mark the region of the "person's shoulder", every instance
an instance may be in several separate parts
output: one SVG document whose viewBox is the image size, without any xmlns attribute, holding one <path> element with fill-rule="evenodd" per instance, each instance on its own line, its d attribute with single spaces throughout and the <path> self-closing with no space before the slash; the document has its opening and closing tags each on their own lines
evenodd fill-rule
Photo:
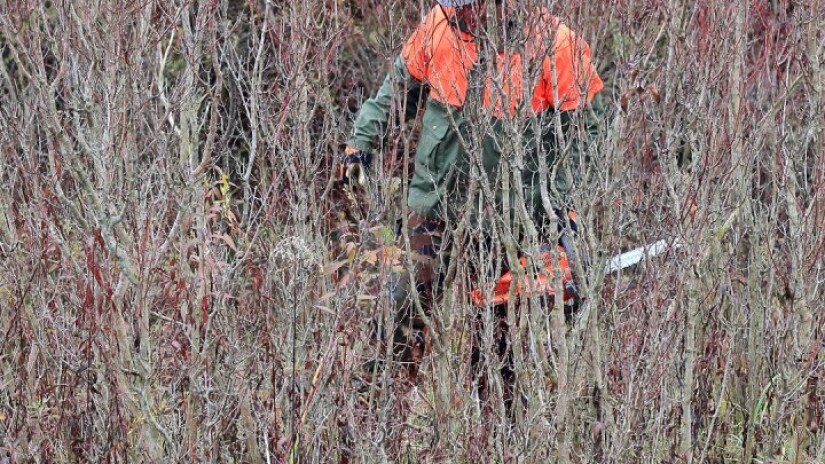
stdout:
<svg viewBox="0 0 825 464">
<path fill-rule="evenodd" d="M 564 43 L 571 33 L 570 29 L 561 18 L 553 14 L 546 7 L 537 7 L 530 13 L 530 18 L 527 22 L 527 33 L 533 39 L 532 46 L 537 51 L 543 51 L 536 55 L 543 55 L 558 47 Z"/>
<path fill-rule="evenodd" d="M 559 27 L 563 24 L 559 17 L 551 13 L 548 8 L 544 7 L 536 7 L 536 9 L 532 12 L 532 16 L 537 20 L 535 22 L 538 27 L 545 29 L 554 29 Z"/>
<path fill-rule="evenodd" d="M 571 32 L 570 28 L 565 23 L 562 19 L 551 13 L 546 7 L 538 7 L 531 12 L 530 18 L 527 22 L 527 30 L 530 35 L 541 39 L 545 39 L 553 37 L 559 34 L 565 35 Z"/>
<path fill-rule="evenodd" d="M 430 25 L 435 25 L 443 21 L 447 21 L 447 12 L 444 7 L 439 5 L 435 5 L 426 12 L 422 17 L 422 23 Z"/>
<path fill-rule="evenodd" d="M 451 13 L 449 8 L 436 5 L 428 10 L 422 18 L 420 23 L 413 34 L 414 36 L 423 37 L 431 37 L 439 31 L 443 31 L 445 26 L 449 26 L 449 19 L 447 15 Z"/>
</svg>

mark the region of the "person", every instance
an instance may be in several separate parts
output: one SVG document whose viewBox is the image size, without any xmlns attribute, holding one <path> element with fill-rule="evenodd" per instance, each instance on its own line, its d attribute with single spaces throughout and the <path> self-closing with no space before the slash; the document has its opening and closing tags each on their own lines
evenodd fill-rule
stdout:
<svg viewBox="0 0 825 464">
<path fill-rule="evenodd" d="M 474 153 L 480 153 L 480 167 L 492 185 L 499 212 L 504 194 L 498 168 L 507 149 L 504 132 L 508 122 L 518 121 L 527 156 L 521 170 L 522 191 L 513 195 L 540 230 L 548 221 L 548 209 L 542 200 L 539 157 L 543 156 L 552 169 L 558 149 L 558 134 L 553 122 L 556 111 L 566 126 L 572 113 L 586 106 L 604 86 L 591 60 L 589 45 L 560 20 L 542 8 L 531 9 L 521 16 L 514 14 L 519 2 L 496 1 L 494 18 L 488 27 L 486 0 L 439 0 L 408 39 L 376 94 L 362 103 L 341 162 L 344 176 L 365 172 L 386 133 L 392 110 L 402 111 L 408 120 L 415 117 L 421 105 L 425 105 L 406 202 L 410 211 L 406 226 L 415 269 L 412 275 L 397 276 L 392 293 L 398 314 L 394 353 L 403 363 L 421 354 L 425 328 L 412 305 L 411 291 L 416 290 L 424 313 L 428 314 L 440 292 L 439 277 L 443 276 L 449 248 L 449 231 L 464 214 L 478 214 L 467 210 L 467 194 L 476 178 L 470 175 Z M 492 129 L 482 136 L 480 143 L 470 143 L 470 134 L 484 116 Z M 561 175 L 552 184 L 562 197 L 572 185 Z"/>
</svg>

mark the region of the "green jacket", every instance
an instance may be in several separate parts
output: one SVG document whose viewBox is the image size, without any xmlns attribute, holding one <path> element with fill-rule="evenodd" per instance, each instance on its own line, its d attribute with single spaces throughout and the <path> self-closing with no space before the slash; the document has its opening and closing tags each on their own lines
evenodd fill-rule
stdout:
<svg viewBox="0 0 825 464">
<path fill-rule="evenodd" d="M 470 185 L 470 161 L 460 140 L 465 139 L 470 125 L 461 108 L 454 108 L 429 98 L 423 115 L 421 132 L 416 151 L 414 173 L 409 185 L 408 205 L 413 211 L 430 218 L 447 216 L 453 218 L 461 214 Z M 376 151 L 376 142 L 385 136 L 390 108 L 398 108 L 406 96 L 405 114 L 408 119 L 414 117 L 419 102 L 426 93 L 424 84 L 411 77 L 403 60 L 399 56 L 375 96 L 364 102 L 355 122 L 349 146 L 368 152 Z M 545 156 L 550 170 L 556 160 L 556 140 L 551 110 L 542 115 L 538 125 L 542 130 L 541 144 L 536 148 L 534 128 L 537 124 L 525 121 L 522 136 L 526 150 L 522 175 L 524 189 L 523 196 L 513 195 L 513 200 L 523 199 L 528 212 L 539 222 L 544 218 L 544 209 L 541 204 L 538 156 Z M 481 144 L 481 162 L 496 196 L 496 204 L 501 205 L 501 191 L 498 187 L 499 165 L 502 154 L 501 148 L 504 132 L 504 121 L 494 120 L 492 134 L 486 135 Z M 555 183 L 556 191 L 564 195 L 570 185 L 560 169 Z M 562 112 L 563 127 L 568 127 L 569 117 L 568 112 Z"/>
</svg>

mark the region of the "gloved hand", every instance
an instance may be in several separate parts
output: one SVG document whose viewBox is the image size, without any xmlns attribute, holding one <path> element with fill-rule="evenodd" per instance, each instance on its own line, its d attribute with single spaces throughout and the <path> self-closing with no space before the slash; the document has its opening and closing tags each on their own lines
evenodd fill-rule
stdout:
<svg viewBox="0 0 825 464">
<path fill-rule="evenodd" d="M 368 170 L 371 164 L 371 154 L 352 147 L 347 147 L 341 159 L 339 170 L 339 176 L 341 181 L 346 184 L 355 185 L 366 186 L 368 179 Z"/>
</svg>

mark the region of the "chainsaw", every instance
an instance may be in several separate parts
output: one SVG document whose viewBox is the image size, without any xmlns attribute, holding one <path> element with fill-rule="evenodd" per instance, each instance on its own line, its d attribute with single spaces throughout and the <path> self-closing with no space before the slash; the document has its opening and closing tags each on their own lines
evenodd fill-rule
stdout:
<svg viewBox="0 0 825 464">
<path fill-rule="evenodd" d="M 568 235 L 563 233 L 556 248 L 555 257 L 550 245 L 544 245 L 538 250 L 539 268 L 535 274 L 518 281 L 511 269 L 503 274 L 490 288 L 473 290 L 470 295 L 473 306 L 480 308 L 490 305 L 495 306 L 507 304 L 511 298 L 524 299 L 539 297 L 552 298 L 556 293 L 555 280 L 556 270 L 560 271 L 563 294 L 563 299 L 568 305 L 578 301 L 577 279 L 574 274 L 573 265 L 577 256 Z M 645 245 L 611 257 L 606 263 L 604 269 L 605 274 L 610 274 L 633 266 L 641 262 L 655 257 L 670 249 L 681 247 L 681 242 L 662 239 L 649 245 Z M 522 267 L 527 267 L 527 258 L 522 256 L 519 260 Z"/>
<path fill-rule="evenodd" d="M 580 279 L 575 275 L 573 263 L 579 260 L 568 231 L 562 231 L 554 254 L 549 245 L 542 245 L 538 251 L 539 269 L 535 274 L 518 281 L 511 269 L 504 273 L 492 286 L 485 289 L 475 289 L 470 292 L 471 301 L 474 307 L 481 308 L 490 304 L 494 306 L 507 304 L 511 297 L 526 299 L 537 297 L 551 298 L 555 296 L 555 273 L 557 268 L 561 275 L 563 298 L 566 304 L 574 304 L 579 302 L 577 283 Z M 362 166 L 369 166 L 371 159 L 361 151 L 347 157 L 340 165 L 338 182 L 348 196 L 351 207 L 359 205 L 354 195 L 356 190 L 363 190 L 366 183 L 367 170 Z M 653 258 L 672 248 L 679 248 L 683 243 L 663 239 L 611 257 L 605 264 L 604 273 L 609 274 L 634 266 L 644 260 Z M 573 232 L 577 231 L 576 220 L 578 215 L 572 209 L 565 214 L 559 209 L 555 214 L 561 219 L 565 216 Z M 398 190 L 399 179 L 394 177 L 390 191 Z M 519 258 L 521 267 L 526 268 L 528 264 L 526 257 Z M 589 264 L 586 258 L 581 263 L 583 268 L 587 268 Z"/>
</svg>

